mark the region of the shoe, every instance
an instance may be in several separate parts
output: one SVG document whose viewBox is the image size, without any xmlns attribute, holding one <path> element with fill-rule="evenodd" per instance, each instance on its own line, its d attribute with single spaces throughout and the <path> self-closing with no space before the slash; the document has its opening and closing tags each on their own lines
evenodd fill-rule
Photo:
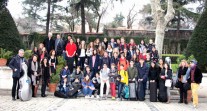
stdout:
<svg viewBox="0 0 207 111">
<path fill-rule="evenodd" d="M 85 99 L 89 99 L 91 97 L 87 95 L 86 94 Z"/>
<path fill-rule="evenodd" d="M 184 103 L 187 104 L 188 104 L 187 100 L 185 100 Z"/>
<path fill-rule="evenodd" d="M 44 94 L 42 95 L 40 96 L 42 97 L 46 97 L 48 96 Z"/>
<path fill-rule="evenodd" d="M 182 103 L 184 102 L 180 100 L 178 103 Z"/>
<path fill-rule="evenodd" d="M 194 109 L 197 109 L 197 105 L 193 105 Z"/>
<path fill-rule="evenodd" d="M 104 100 L 107 100 L 107 96 L 106 97 L 105 95 Z"/>
<path fill-rule="evenodd" d="M 16 100 L 15 97 L 12 97 L 12 100 L 15 101 Z"/>
<path fill-rule="evenodd" d="M 93 99 L 94 97 L 94 95 L 93 95 L 89 98 Z"/>
<path fill-rule="evenodd" d="M 121 99 L 119 98 L 115 99 L 118 101 L 121 101 Z"/>
<path fill-rule="evenodd" d="M 98 99 L 101 97 L 98 95 L 95 97 Z"/>
<path fill-rule="evenodd" d="M 112 100 L 115 100 L 115 97 L 112 97 Z"/>
<path fill-rule="evenodd" d="M 104 98 L 102 97 L 100 97 L 99 100 L 100 101 Z"/>
<path fill-rule="evenodd" d="M 17 98 L 18 99 L 19 99 L 18 95 Z"/>
</svg>

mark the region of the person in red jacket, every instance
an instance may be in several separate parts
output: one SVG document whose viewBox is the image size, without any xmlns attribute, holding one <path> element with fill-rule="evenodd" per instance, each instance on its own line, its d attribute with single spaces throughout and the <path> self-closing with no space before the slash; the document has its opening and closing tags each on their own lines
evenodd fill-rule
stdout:
<svg viewBox="0 0 207 111">
<path fill-rule="evenodd" d="M 68 44 L 67 42 L 66 49 L 67 63 L 68 67 L 70 71 L 71 74 L 73 72 L 73 68 L 74 58 L 77 48 L 75 43 L 74 43 L 72 38 Z"/>
<path fill-rule="evenodd" d="M 118 63 L 118 71 L 120 71 L 120 65 L 122 64 L 124 66 L 124 70 L 127 70 L 129 65 L 129 63 L 127 59 L 125 58 L 124 53 L 121 53 L 121 56 Z"/>
</svg>

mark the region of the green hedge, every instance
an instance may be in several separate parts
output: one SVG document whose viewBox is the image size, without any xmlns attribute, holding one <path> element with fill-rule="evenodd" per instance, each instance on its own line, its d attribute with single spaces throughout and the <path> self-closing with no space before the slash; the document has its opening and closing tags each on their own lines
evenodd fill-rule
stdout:
<svg viewBox="0 0 207 111">
<path fill-rule="evenodd" d="M 174 74 L 175 73 L 176 73 L 179 67 L 179 64 L 171 64 L 171 66 Z"/>
<path fill-rule="evenodd" d="M 12 51 L 16 53 L 20 48 L 24 48 L 23 43 L 21 39 L 15 23 L 8 9 L 4 6 L 2 6 L 4 7 L 0 9 L 0 47 L 4 49 Z"/>
<path fill-rule="evenodd" d="M 177 60 L 179 58 L 183 56 L 184 55 L 178 54 L 162 54 L 162 58 L 164 61 L 166 57 L 170 57 L 171 59 L 171 63 L 173 64 L 177 64 L 178 63 Z"/>
<path fill-rule="evenodd" d="M 186 55 L 187 56 L 194 55 L 195 57 L 198 61 L 198 65 L 202 70 L 206 72 L 207 66 L 207 50 L 206 52 L 207 46 L 207 7 L 206 9 L 205 7 L 204 11 L 200 17 L 198 22 L 189 41 L 187 46 Z M 206 7 L 206 3 L 205 6 Z"/>
</svg>

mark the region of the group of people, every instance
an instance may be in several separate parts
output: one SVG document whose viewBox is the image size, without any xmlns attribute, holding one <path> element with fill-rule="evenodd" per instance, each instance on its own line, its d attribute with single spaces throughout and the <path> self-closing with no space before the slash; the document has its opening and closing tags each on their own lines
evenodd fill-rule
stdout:
<svg viewBox="0 0 207 111">
<path fill-rule="evenodd" d="M 137 99 L 141 101 L 145 101 L 145 94 L 147 87 L 147 83 L 149 83 L 150 94 L 155 94 L 155 96 L 150 97 L 150 100 L 157 101 L 157 96 L 159 101 L 170 103 L 170 89 L 172 82 L 167 85 L 167 81 L 172 81 L 172 71 L 169 63 L 163 61 L 160 57 L 153 41 L 150 39 L 147 45 L 144 40 L 141 40 L 140 44 L 136 44 L 132 38 L 128 44 L 123 37 L 119 39 L 110 38 L 110 41 L 106 38 L 101 42 L 98 37 L 94 42 L 85 43 L 85 41 L 78 38 L 74 40 L 71 35 L 68 35 L 67 40 L 63 40 L 59 34 L 55 40 L 52 37 L 52 33 L 49 33 L 47 38 L 39 46 L 34 48 L 32 57 L 28 61 L 28 76 L 31 78 L 32 82 L 33 97 L 36 97 L 39 83 L 42 83 L 41 92 L 41 96 L 45 98 L 45 90 L 52 74 L 60 74 L 60 79 L 61 89 L 70 89 L 79 86 L 79 91 L 83 93 L 86 98 L 94 98 L 95 96 L 101 100 L 107 99 L 110 91 L 112 99 L 121 100 L 124 87 L 133 83 L 137 87 L 131 92 L 129 93 L 135 93 Z M 187 97 L 186 83 L 191 84 L 193 99 L 193 103 L 196 107 L 198 104 L 198 100 L 197 91 L 202 79 L 202 74 L 200 70 L 197 66 L 197 62 L 195 60 L 191 61 L 189 67 L 185 60 L 182 60 L 178 72 L 178 78 L 180 93 L 180 99 L 179 103 L 187 103 Z M 13 82 L 12 95 L 14 101 L 15 99 L 16 85 L 23 72 L 22 72 L 20 63 L 26 62 L 23 56 L 24 51 L 20 50 L 18 55 L 12 59 L 9 65 L 13 71 Z M 61 72 L 55 72 L 58 64 L 57 56 L 62 56 L 66 62 Z M 118 90 L 118 96 L 116 96 L 116 90 Z M 157 88 L 159 92 L 157 93 Z"/>
</svg>

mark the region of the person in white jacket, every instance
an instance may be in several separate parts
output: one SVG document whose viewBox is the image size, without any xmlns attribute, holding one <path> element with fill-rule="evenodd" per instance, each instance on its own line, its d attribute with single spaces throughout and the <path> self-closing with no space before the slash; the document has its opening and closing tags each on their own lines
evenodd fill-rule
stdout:
<svg viewBox="0 0 207 111">
<path fill-rule="evenodd" d="M 100 74 L 101 85 L 100 90 L 100 94 L 101 98 L 99 99 L 105 98 L 103 99 L 107 99 L 107 98 L 109 91 L 110 87 L 109 78 L 110 69 L 108 68 L 106 64 L 103 64 L 103 69 L 101 69 Z M 103 96 L 104 85 L 105 83 L 107 88 L 106 89 L 106 94 L 104 98 Z"/>
</svg>

